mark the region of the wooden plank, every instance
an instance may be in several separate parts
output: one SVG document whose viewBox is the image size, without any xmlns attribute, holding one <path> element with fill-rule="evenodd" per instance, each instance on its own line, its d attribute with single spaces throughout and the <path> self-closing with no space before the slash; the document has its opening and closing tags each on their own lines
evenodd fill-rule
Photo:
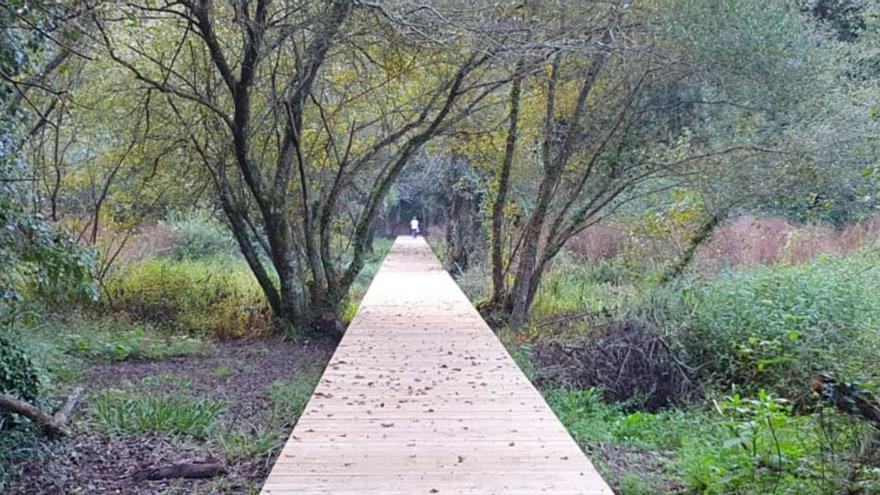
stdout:
<svg viewBox="0 0 880 495">
<path fill-rule="evenodd" d="M 360 307 L 263 487 L 263 494 L 317 495 L 322 494 L 509 494 L 608 495 L 612 492 L 501 344 L 422 239 L 400 238 L 396 241 L 363 300 Z"/>
</svg>

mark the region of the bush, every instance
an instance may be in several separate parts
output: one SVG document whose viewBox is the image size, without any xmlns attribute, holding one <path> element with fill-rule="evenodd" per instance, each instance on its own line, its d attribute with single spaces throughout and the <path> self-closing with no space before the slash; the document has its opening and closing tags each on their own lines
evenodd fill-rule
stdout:
<svg viewBox="0 0 880 495">
<path fill-rule="evenodd" d="M 203 261 L 160 259 L 152 259 L 113 274 L 105 283 L 109 303 L 113 309 L 125 312 L 140 320 L 154 323 L 170 329 L 226 337 L 233 337 L 257 334 L 267 331 L 271 327 L 272 317 L 261 289 L 247 266 L 241 262 L 213 260 Z"/>
<path fill-rule="evenodd" d="M 880 251 L 866 250 L 848 257 L 821 257 L 812 263 L 796 266 L 779 265 L 742 271 L 726 276 L 704 286 L 684 291 L 681 304 L 671 315 L 690 315 L 683 318 L 676 316 L 668 324 L 674 330 L 679 323 L 686 328 L 681 337 L 692 365 L 702 366 L 725 384 L 736 384 L 749 394 L 763 388 L 777 395 L 800 401 L 809 393 L 809 377 L 817 371 L 829 371 L 871 382 L 880 376 L 873 363 L 880 348 L 880 269 Z"/>
<path fill-rule="evenodd" d="M 0 336 L 0 393 L 12 395 L 24 400 L 33 402 L 39 397 L 40 376 L 31 360 L 24 350 L 5 337 Z"/>
<path fill-rule="evenodd" d="M 213 217 L 203 214 L 186 217 L 180 217 L 167 222 L 167 226 L 175 235 L 177 243 L 171 254 L 176 260 L 190 260 L 210 258 L 232 258 L 237 256 L 239 252 L 238 245 L 227 228 Z"/>
<path fill-rule="evenodd" d="M 4 336 L 0 336 L 0 394 L 10 395 L 32 403 L 36 402 L 39 397 L 41 381 L 39 373 L 26 352 Z M 0 410 L 0 431 L 13 417 Z"/>
</svg>

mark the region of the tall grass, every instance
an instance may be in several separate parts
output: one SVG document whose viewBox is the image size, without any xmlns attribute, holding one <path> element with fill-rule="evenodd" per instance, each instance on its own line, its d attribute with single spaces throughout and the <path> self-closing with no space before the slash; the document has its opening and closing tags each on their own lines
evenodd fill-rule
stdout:
<svg viewBox="0 0 880 495">
<path fill-rule="evenodd" d="M 553 265 L 545 272 L 535 298 L 530 314 L 533 321 L 540 322 L 560 317 L 583 314 L 592 315 L 618 314 L 636 293 L 635 278 L 628 268 L 613 260 L 591 260 L 578 257 L 564 251 L 554 261 Z"/>
</svg>

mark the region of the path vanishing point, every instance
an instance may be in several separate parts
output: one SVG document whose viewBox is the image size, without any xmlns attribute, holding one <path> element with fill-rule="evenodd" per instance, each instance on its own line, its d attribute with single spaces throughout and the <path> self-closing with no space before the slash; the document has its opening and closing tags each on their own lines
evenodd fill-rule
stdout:
<svg viewBox="0 0 880 495">
<path fill-rule="evenodd" d="M 264 485 L 263 493 L 308 495 L 327 494 L 549 494 L 560 495 L 613 494 L 560 422 L 423 240 L 399 237 L 393 245 Z"/>
</svg>

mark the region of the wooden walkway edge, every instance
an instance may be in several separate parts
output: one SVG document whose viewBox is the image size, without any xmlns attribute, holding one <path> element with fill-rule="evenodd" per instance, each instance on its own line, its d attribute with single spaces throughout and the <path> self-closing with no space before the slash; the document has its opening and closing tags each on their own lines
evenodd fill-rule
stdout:
<svg viewBox="0 0 880 495">
<path fill-rule="evenodd" d="M 423 240 L 400 237 L 392 247 L 269 476 L 261 493 L 310 495 L 325 494 L 613 494 L 597 472 L 508 353 Z"/>
</svg>

